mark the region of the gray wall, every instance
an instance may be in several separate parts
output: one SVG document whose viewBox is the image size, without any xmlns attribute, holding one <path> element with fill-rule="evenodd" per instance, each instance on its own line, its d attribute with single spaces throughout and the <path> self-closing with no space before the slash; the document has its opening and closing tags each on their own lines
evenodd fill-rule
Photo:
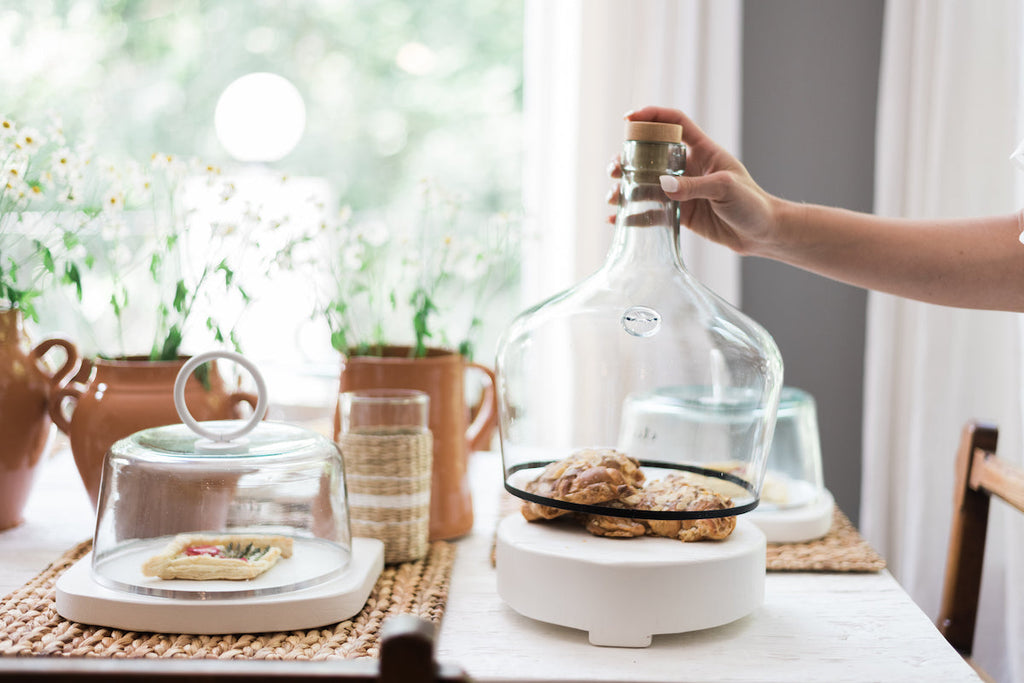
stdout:
<svg viewBox="0 0 1024 683">
<path fill-rule="evenodd" d="M 747 0 L 744 5 L 742 159 L 756 181 L 769 192 L 794 200 L 871 211 L 873 204 L 874 143 L 883 0 Z M 768 260 L 745 257 L 742 267 L 742 302 L 744 311 L 767 328 L 779 344 L 785 363 L 785 384 L 808 390 L 817 400 L 826 486 L 834 493 L 838 504 L 856 524 L 859 518 L 862 398 L 866 292 Z"/>
</svg>

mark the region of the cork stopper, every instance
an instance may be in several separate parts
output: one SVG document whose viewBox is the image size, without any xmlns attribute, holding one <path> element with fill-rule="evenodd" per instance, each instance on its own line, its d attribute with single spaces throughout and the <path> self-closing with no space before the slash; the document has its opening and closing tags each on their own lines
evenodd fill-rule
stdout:
<svg viewBox="0 0 1024 683">
<path fill-rule="evenodd" d="M 632 141 L 670 143 L 682 143 L 682 126 L 678 124 L 634 121 L 626 121 L 625 140 Z"/>
</svg>

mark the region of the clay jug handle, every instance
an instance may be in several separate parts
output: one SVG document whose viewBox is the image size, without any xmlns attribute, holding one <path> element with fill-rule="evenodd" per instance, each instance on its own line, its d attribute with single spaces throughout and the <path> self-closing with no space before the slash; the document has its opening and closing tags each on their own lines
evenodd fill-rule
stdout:
<svg viewBox="0 0 1024 683">
<path fill-rule="evenodd" d="M 48 377 L 51 387 L 57 387 L 67 382 L 77 371 L 80 362 L 77 350 L 73 343 L 61 338 L 51 338 L 43 341 L 30 351 L 30 356 L 37 364 L 44 375 Z M 59 369 L 51 376 L 47 367 L 39 362 L 47 352 L 55 346 L 63 348 L 65 355 L 65 360 Z"/>
<path fill-rule="evenodd" d="M 72 399 L 75 405 L 84 393 L 83 386 L 74 381 L 70 381 L 66 376 L 60 383 L 51 384 L 51 389 L 48 401 L 48 410 L 52 421 L 63 434 L 70 435 L 71 425 L 71 420 L 65 412 L 64 406 L 66 399 Z M 81 377 L 81 369 L 76 375 Z"/>
<path fill-rule="evenodd" d="M 494 372 L 486 366 L 473 362 L 467 362 L 467 367 L 477 369 L 485 374 L 488 381 L 484 384 L 483 393 L 480 402 L 480 407 L 467 429 L 466 438 L 471 450 L 485 450 L 489 447 L 492 433 L 497 423 L 498 414 L 497 409 L 496 378 Z"/>
<path fill-rule="evenodd" d="M 58 338 L 52 338 L 43 341 L 31 351 L 31 357 L 41 368 L 45 368 L 39 361 L 51 349 L 57 345 L 65 350 L 65 360 L 61 367 L 49 378 L 50 388 L 47 403 L 47 409 L 54 424 L 65 434 L 70 434 L 70 421 L 63 409 L 64 399 L 73 398 L 76 402 L 82 394 L 82 389 L 70 383 L 81 374 L 83 364 L 74 345 L 69 341 Z M 43 369 L 44 375 L 48 375 L 47 369 Z"/>
</svg>

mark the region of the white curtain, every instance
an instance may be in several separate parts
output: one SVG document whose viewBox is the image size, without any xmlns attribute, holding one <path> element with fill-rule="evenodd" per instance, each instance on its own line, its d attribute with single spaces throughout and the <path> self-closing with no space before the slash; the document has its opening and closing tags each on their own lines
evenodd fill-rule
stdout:
<svg viewBox="0 0 1024 683">
<path fill-rule="evenodd" d="M 864 459 L 861 520 L 863 534 L 887 558 L 891 571 L 933 621 L 938 611 L 952 507 L 953 460 L 961 428 L 969 418 L 983 418 L 999 424 L 999 453 L 1016 462 L 1022 461 L 1024 323 L 1017 314 L 963 310 L 922 304 L 872 292 L 869 299 L 864 418 Z M 1021 0 L 991 0 L 980 3 L 950 0 L 891 0 L 886 4 L 876 148 L 876 212 L 886 215 L 923 218 L 980 215 L 1009 212 L 1024 205 L 1024 195 L 1015 195 L 1020 173 L 1007 159 L 1024 133 L 1018 123 L 1023 109 Z M 1024 522 L 997 503 L 992 509 L 974 657 L 999 681 L 1024 681 Z"/>
<path fill-rule="evenodd" d="M 604 220 L 609 211 L 604 198 L 612 183 L 605 169 L 621 148 L 625 112 L 649 104 L 680 108 L 727 149 L 739 153 L 741 0 L 526 0 L 524 131 L 524 207 L 527 227 L 523 261 L 524 303 L 534 303 L 577 282 L 600 266 L 609 244 L 612 230 Z M 689 234 L 683 237 L 683 259 L 694 275 L 726 299 L 739 303 L 739 261 L 734 253 Z"/>
</svg>

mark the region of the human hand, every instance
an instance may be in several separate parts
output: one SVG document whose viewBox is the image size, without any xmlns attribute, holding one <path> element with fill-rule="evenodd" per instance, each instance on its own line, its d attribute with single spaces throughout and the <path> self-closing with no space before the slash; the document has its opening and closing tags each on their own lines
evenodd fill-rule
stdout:
<svg viewBox="0 0 1024 683">
<path fill-rule="evenodd" d="M 758 186 L 741 163 L 711 139 L 683 113 L 674 109 L 649 106 L 626 114 L 626 120 L 681 124 L 683 129 L 682 138 L 687 147 L 687 162 L 685 176 L 665 176 L 661 178 L 662 187 L 669 198 L 680 202 L 680 220 L 686 227 L 703 236 L 741 253 L 759 254 L 777 239 L 778 223 L 776 216 L 778 200 Z M 608 171 L 613 178 L 621 178 L 621 167 L 616 159 Z M 619 193 L 617 183 L 607 198 L 610 204 L 618 204 Z"/>
</svg>

